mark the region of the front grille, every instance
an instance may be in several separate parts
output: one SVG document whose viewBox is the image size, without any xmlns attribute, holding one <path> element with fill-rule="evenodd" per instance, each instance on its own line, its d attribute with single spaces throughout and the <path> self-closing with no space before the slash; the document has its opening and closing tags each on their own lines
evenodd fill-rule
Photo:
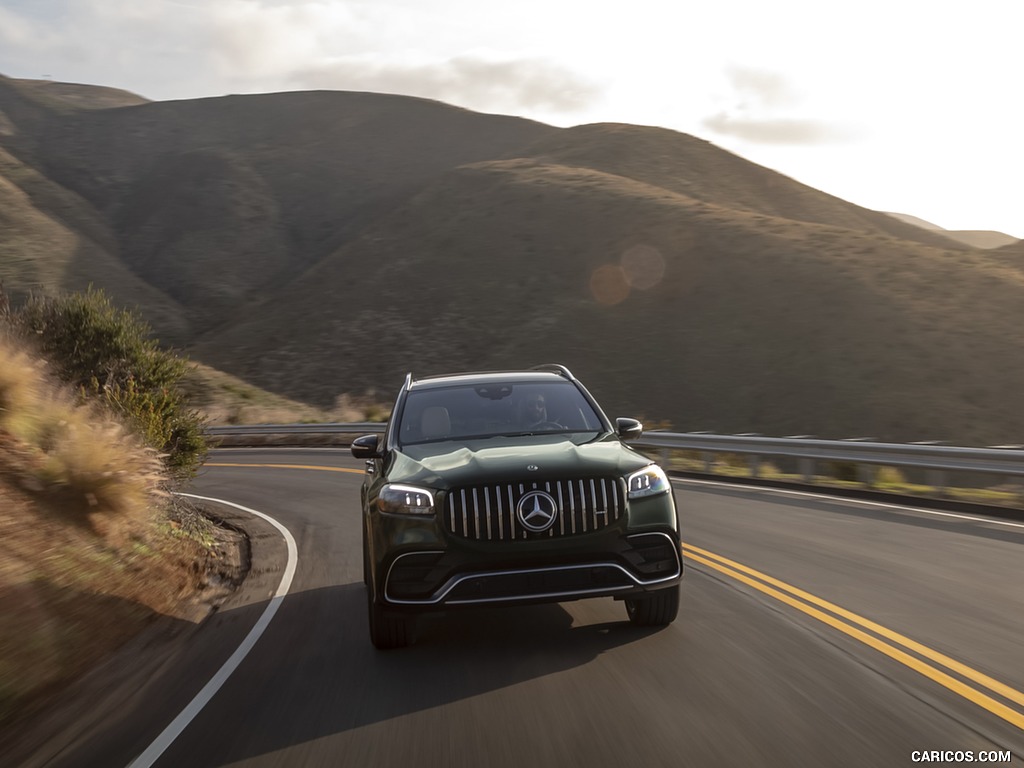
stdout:
<svg viewBox="0 0 1024 768">
<path fill-rule="evenodd" d="M 619 520 L 625 509 L 624 486 L 618 478 L 588 478 L 586 479 L 495 484 L 454 489 L 447 494 L 444 515 L 445 527 L 454 535 L 477 540 L 503 540 L 566 536 L 596 531 Z M 558 511 L 553 525 L 544 532 L 529 531 L 517 517 L 517 505 L 524 495 L 535 490 L 544 491 L 555 500 Z"/>
</svg>

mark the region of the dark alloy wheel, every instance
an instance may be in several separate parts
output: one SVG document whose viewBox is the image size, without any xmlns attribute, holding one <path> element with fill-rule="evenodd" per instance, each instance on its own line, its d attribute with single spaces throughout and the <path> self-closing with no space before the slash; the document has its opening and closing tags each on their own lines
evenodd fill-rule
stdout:
<svg viewBox="0 0 1024 768">
<path fill-rule="evenodd" d="M 680 587 L 677 585 L 654 592 L 647 596 L 636 598 L 628 598 L 624 601 L 630 622 L 638 626 L 664 626 L 673 622 L 678 614 L 680 594 Z"/>
</svg>

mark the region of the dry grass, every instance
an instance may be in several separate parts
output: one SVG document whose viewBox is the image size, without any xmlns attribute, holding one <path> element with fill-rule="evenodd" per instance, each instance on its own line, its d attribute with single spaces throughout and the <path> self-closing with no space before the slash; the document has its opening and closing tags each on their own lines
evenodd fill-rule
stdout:
<svg viewBox="0 0 1024 768">
<path fill-rule="evenodd" d="M 275 394 L 245 382 L 239 378 L 202 364 L 196 364 L 184 383 L 184 388 L 189 394 L 191 404 L 199 410 L 211 425 L 240 424 L 278 424 L 344 422 L 386 421 L 390 412 L 390 403 L 386 403 L 372 391 L 360 393 L 342 393 L 336 396 L 332 407 L 320 408 Z"/>
<path fill-rule="evenodd" d="M 73 396 L 55 385 L 46 374 L 44 366 L 8 341 L 0 342 L 0 426 L 24 451 L 22 469 L 30 485 L 61 498 L 70 514 L 83 516 L 94 524 L 112 529 L 121 525 L 126 518 L 137 518 L 148 510 L 164 479 L 159 456 L 110 416 L 77 402 Z"/>
</svg>

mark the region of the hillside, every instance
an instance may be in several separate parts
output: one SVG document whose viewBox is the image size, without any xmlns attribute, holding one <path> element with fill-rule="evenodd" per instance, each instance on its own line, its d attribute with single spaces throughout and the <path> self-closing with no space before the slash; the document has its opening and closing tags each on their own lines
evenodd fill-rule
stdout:
<svg viewBox="0 0 1024 768">
<path fill-rule="evenodd" d="M 23 121 L 27 128 L 10 139 L 11 150 L 102 211 L 118 234 L 121 262 L 181 307 L 198 334 L 222 322 L 251 298 L 291 278 L 352 237 L 381 211 L 390 209 L 437 174 L 463 163 L 495 157 L 551 128 L 520 119 L 480 115 L 435 102 L 371 94 L 312 92 L 154 103 L 128 109 L 82 110 L 56 119 L 32 113 Z"/>
<path fill-rule="evenodd" d="M 983 230 L 948 230 L 914 216 L 896 213 L 888 213 L 887 215 L 933 232 L 937 232 L 954 241 L 977 249 L 991 249 L 998 248 L 1018 242 L 1018 238 L 997 231 Z"/>
<path fill-rule="evenodd" d="M 1015 402 L 1024 367 L 1010 351 L 1022 348 L 1016 329 L 1023 317 L 1021 276 L 964 251 L 944 250 L 873 234 L 729 210 L 609 174 L 519 160 L 480 164 L 458 170 L 297 281 L 239 325 L 196 349 L 200 357 L 217 360 L 248 379 L 324 403 L 342 380 L 347 387 L 397 386 L 407 369 L 423 375 L 450 369 L 509 367 L 556 359 L 569 365 L 615 414 L 667 418 L 678 428 L 816 434 L 831 438 L 865 434 L 886 439 L 946 439 L 954 422 L 961 441 L 983 442 L 1024 430 L 1024 419 L 1004 411 L 995 430 L 991 402 Z M 650 289 L 627 289 L 620 266 L 627 251 L 642 262 L 632 280 L 641 284 L 659 271 L 657 258 L 644 270 L 644 254 L 660 253 L 665 273 Z M 259 339 L 263 355 L 253 354 L 252 339 Z M 296 313 L 302 305 L 318 307 L 316 313 Z M 987 361 L 1000 360 L 998 377 Z M 951 325 L 950 307 L 962 309 Z"/>
<path fill-rule="evenodd" d="M 307 92 L 88 108 L 48 104 L 11 81 L 0 80 L 1 193 L 9 201 L 2 278 L 21 292 L 36 284 L 60 288 L 87 277 L 122 301 L 139 304 L 162 338 L 187 346 L 193 357 L 264 388 L 327 410 L 345 392 L 389 400 L 407 370 L 423 374 L 463 368 L 516 367 L 554 360 L 568 364 L 613 412 L 671 421 L 675 428 L 979 443 L 1019 443 L 1024 421 L 1018 393 L 1024 390 L 1024 286 L 1013 246 L 982 251 L 907 221 L 853 205 L 687 135 L 663 129 L 605 123 L 561 129 L 516 118 L 479 114 L 423 99 L 365 93 Z"/>
<path fill-rule="evenodd" d="M 25 79 L 7 82 L 33 99 L 57 110 L 104 109 L 145 104 L 148 100 L 134 93 L 114 88 L 84 84 L 67 83 L 45 79 L 37 80 Z"/>
<path fill-rule="evenodd" d="M 982 249 L 989 249 L 998 248 L 1018 242 L 1018 239 L 1001 232 L 988 230 L 950 230 L 945 233 L 953 239 L 975 248 Z"/>
<path fill-rule="evenodd" d="M 761 213 L 775 217 L 874 232 L 941 247 L 957 247 L 946 240 L 880 213 L 862 208 L 812 188 L 718 148 L 706 141 L 667 129 L 615 124 L 594 124 L 570 128 L 545 138 L 526 148 L 523 156 L 534 158 L 541 162 L 585 168 L 639 181 L 702 201 L 741 211 Z"/>
</svg>

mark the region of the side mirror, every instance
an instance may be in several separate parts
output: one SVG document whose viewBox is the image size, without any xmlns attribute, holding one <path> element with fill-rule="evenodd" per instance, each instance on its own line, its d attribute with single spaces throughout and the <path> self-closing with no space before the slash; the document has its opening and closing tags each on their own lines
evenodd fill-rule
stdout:
<svg viewBox="0 0 1024 768">
<path fill-rule="evenodd" d="M 351 452 L 353 456 L 358 459 L 377 459 L 382 458 L 382 452 L 379 445 L 381 436 L 376 434 L 372 434 L 359 437 L 354 440 L 351 445 Z"/>
<path fill-rule="evenodd" d="M 616 431 L 619 437 L 623 440 L 634 440 L 639 438 L 643 433 L 643 427 L 642 423 L 635 419 L 629 418 L 616 418 Z"/>
</svg>

